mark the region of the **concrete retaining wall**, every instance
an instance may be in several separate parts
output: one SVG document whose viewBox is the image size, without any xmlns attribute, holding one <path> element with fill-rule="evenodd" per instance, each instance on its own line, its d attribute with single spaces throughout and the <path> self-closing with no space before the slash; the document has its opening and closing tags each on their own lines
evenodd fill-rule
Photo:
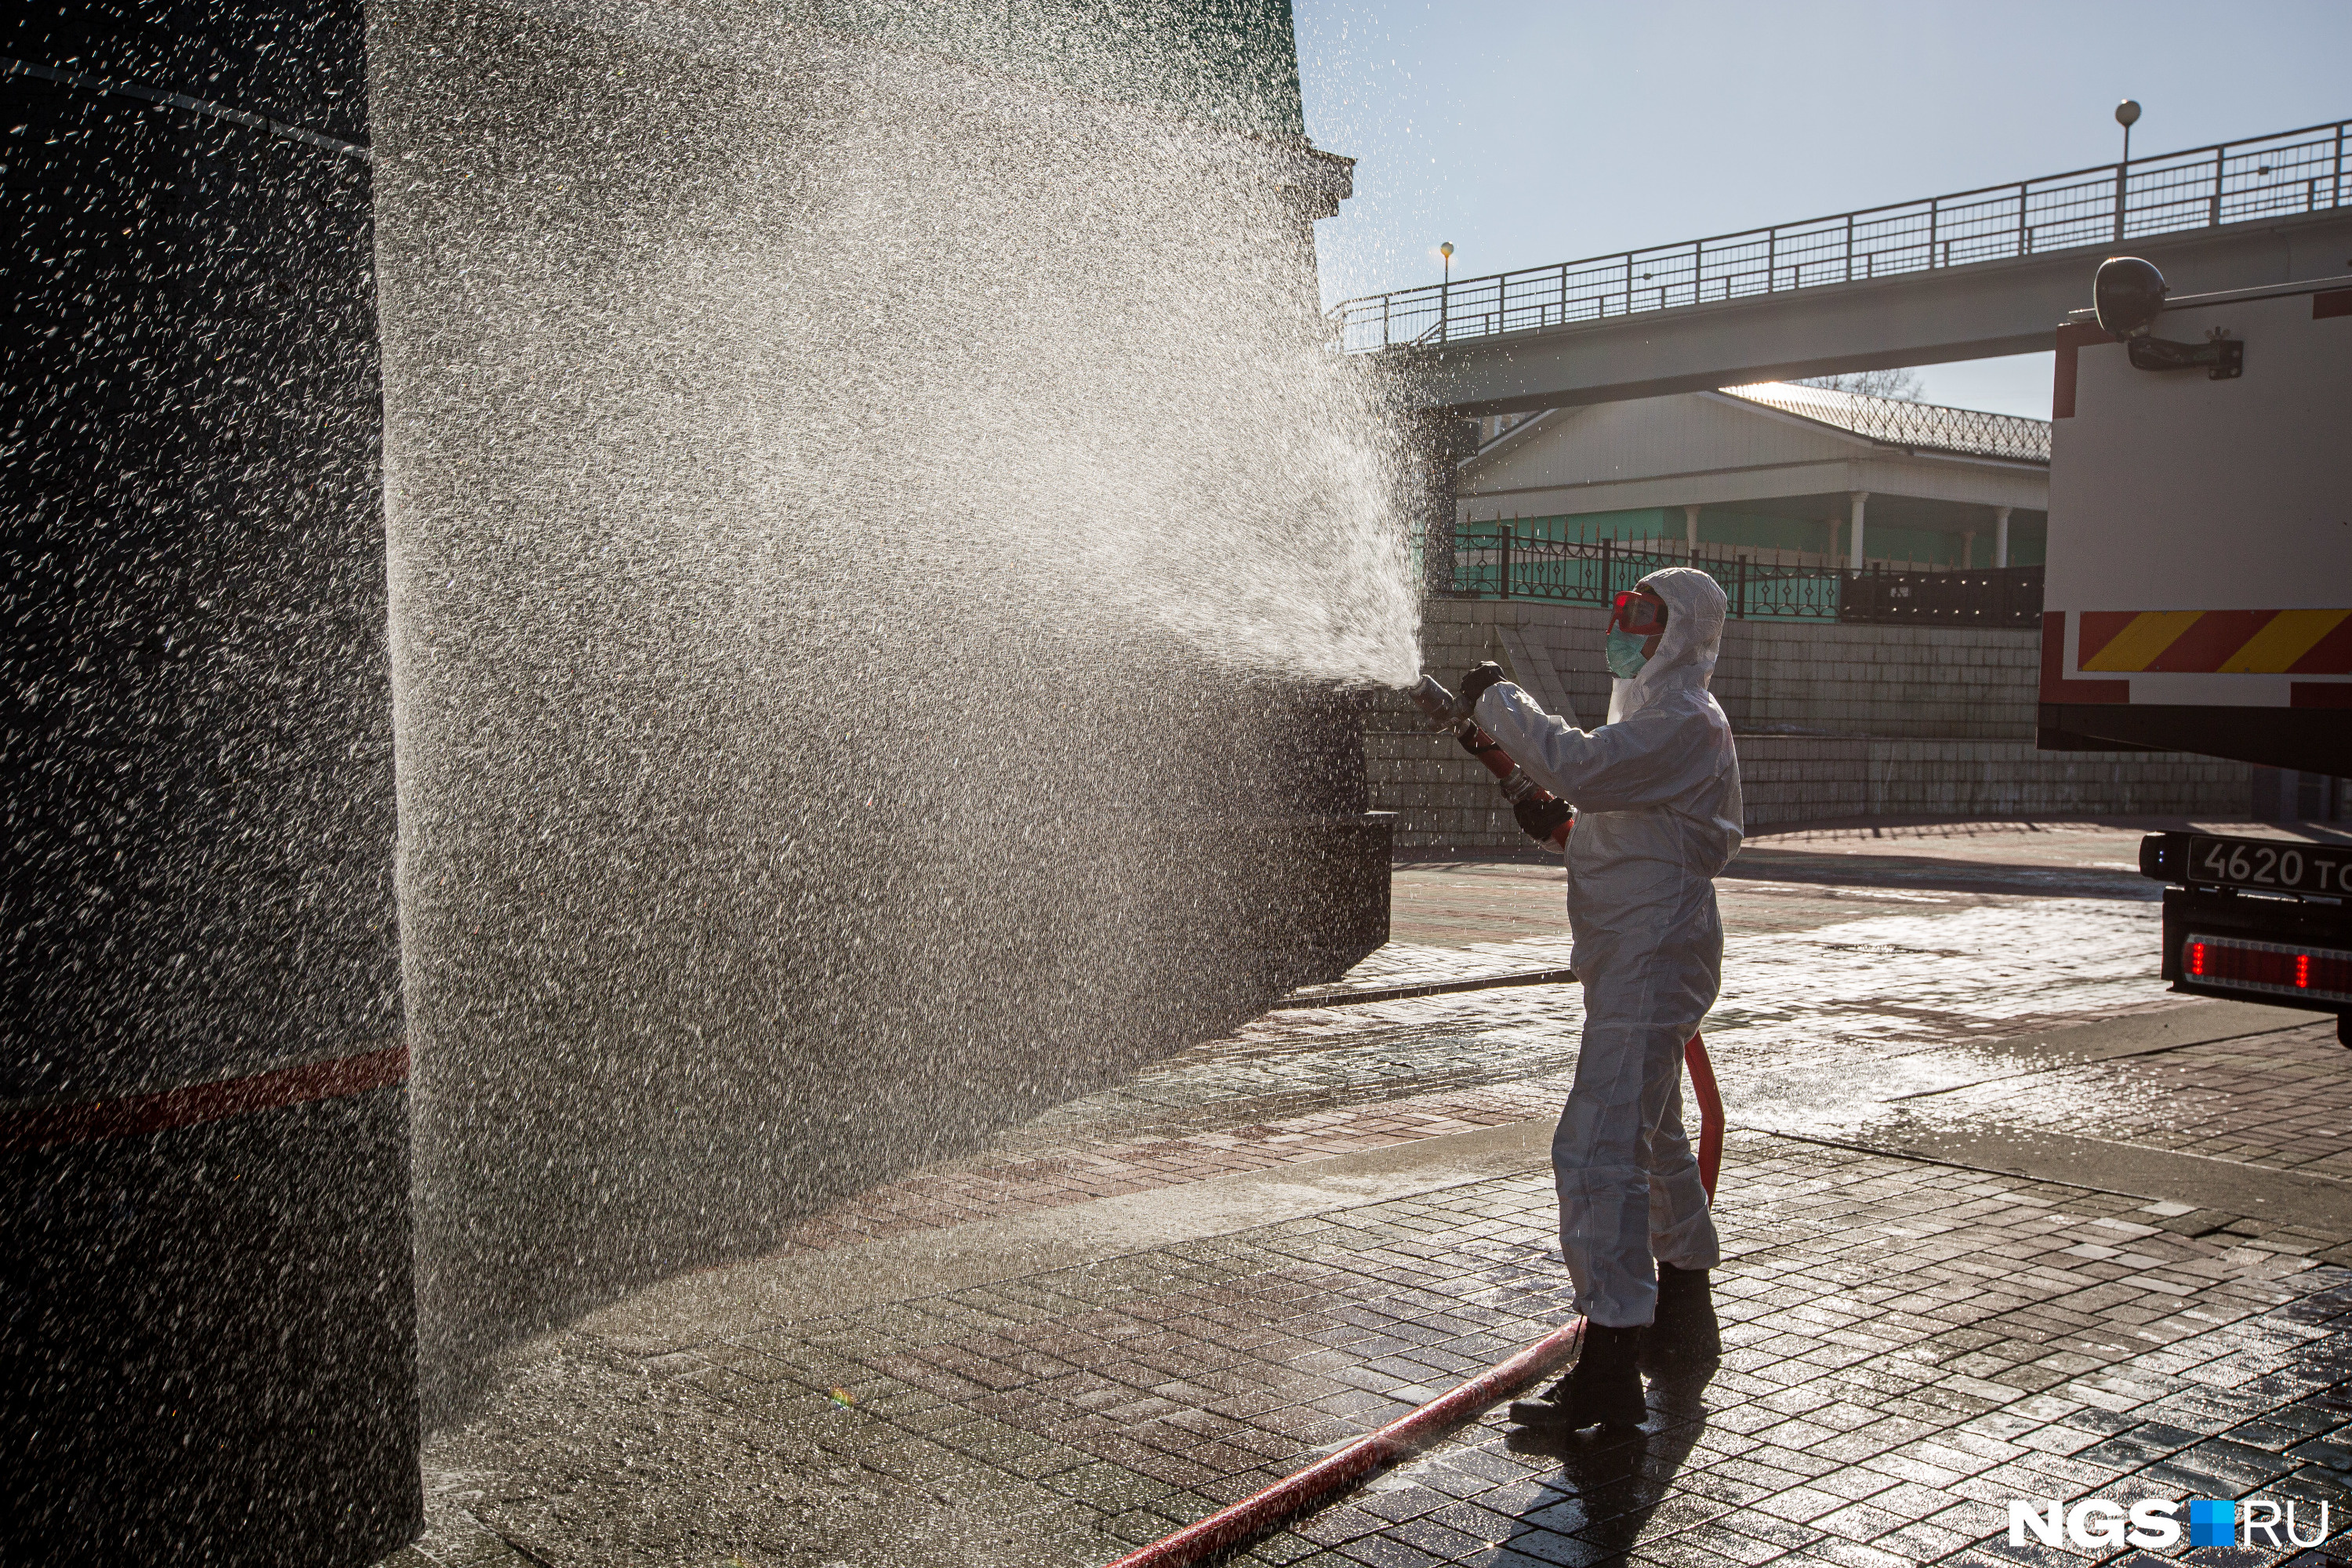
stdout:
<svg viewBox="0 0 2352 1568">
<path fill-rule="evenodd" d="M 1738 734 L 1748 821 L 1752 828 L 1859 816 L 1972 816 L 2243 814 L 2250 805 L 2251 768 L 2195 755 L 2038 752 L 2032 742 L 2039 634 L 2033 631 L 1731 622 L 1714 686 Z M 1479 658 L 1495 658 L 1556 711 L 1569 706 L 1586 727 L 1605 719 L 1608 682 L 1601 659 L 1604 618 L 1601 611 L 1513 601 L 1447 600 L 1430 605 L 1423 625 L 1423 664 L 1450 683 Z M 1374 809 L 1398 812 L 1397 847 L 1524 847 L 1527 844 L 1484 770 L 1449 738 L 1430 736 L 1401 701 L 1372 715 L 1366 737 Z"/>
</svg>

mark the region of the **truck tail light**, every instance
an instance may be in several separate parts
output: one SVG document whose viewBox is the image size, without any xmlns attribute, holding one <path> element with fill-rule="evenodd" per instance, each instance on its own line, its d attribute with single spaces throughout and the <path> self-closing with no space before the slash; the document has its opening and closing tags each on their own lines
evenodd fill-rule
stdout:
<svg viewBox="0 0 2352 1568">
<path fill-rule="evenodd" d="M 2186 977 L 2218 989 L 2276 994 L 2352 1004 L 2352 952 L 2204 934 L 2191 934 L 2184 938 L 2181 966 Z"/>
</svg>

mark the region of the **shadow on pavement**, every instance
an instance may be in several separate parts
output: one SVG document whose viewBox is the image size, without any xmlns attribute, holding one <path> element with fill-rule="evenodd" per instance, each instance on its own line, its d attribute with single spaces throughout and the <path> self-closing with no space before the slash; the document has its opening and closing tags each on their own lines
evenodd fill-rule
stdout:
<svg viewBox="0 0 2352 1568">
<path fill-rule="evenodd" d="M 1675 1476 L 1707 1424 L 1704 1392 L 1714 1373 L 1712 1368 L 1652 1383 L 1649 1389 L 1650 1417 L 1642 1428 L 1622 1436 L 1599 1430 L 1567 1436 L 1515 1430 L 1506 1443 L 1511 1453 L 1556 1458 L 1560 1472 L 1545 1482 L 1545 1492 L 1524 1511 L 1511 1537 L 1499 1544 L 1546 1563 L 1598 1565 L 1625 1557 L 1645 1536 L 1654 1536 L 1654 1522 L 1671 1530 L 1699 1520 L 1660 1520 L 1661 1511 L 1670 1512 L 1669 1493 Z"/>
</svg>

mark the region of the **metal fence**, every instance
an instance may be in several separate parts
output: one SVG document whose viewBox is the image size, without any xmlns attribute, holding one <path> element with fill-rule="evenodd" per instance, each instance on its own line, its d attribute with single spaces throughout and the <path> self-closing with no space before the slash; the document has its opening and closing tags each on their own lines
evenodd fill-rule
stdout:
<svg viewBox="0 0 2352 1568">
<path fill-rule="evenodd" d="M 1766 559 L 1721 546 L 1659 548 L 1656 542 L 1565 542 L 1522 534 L 1510 523 L 1475 523 L 1456 531 L 1452 589 L 1457 596 L 1530 599 L 1600 607 L 1664 566 L 1694 566 L 1711 574 L 1724 589 L 1733 618 L 2025 627 L 2040 625 L 2044 569 L 2038 565 L 2000 568 L 1867 567 L 1859 569 Z"/>
<path fill-rule="evenodd" d="M 1351 300 L 1336 306 L 1340 346 L 1350 353 L 1448 342 L 2029 255 L 2347 205 L 2346 121 L 2292 132 L 1776 226 Z"/>
</svg>

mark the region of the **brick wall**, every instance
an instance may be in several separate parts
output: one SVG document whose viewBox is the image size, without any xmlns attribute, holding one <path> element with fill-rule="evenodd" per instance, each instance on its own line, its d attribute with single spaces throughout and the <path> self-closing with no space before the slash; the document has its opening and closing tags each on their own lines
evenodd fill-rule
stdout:
<svg viewBox="0 0 2352 1568">
<path fill-rule="evenodd" d="M 2039 752 L 2032 746 L 2038 632 L 1732 621 L 1713 686 L 1737 731 L 1750 827 L 1862 816 L 1972 816 L 2242 814 L 2249 807 L 2251 769 L 2196 755 Z M 1605 720 L 1609 681 L 1600 658 L 1606 617 L 1598 610 L 1513 601 L 1447 600 L 1430 604 L 1423 629 L 1423 665 L 1452 686 L 1473 662 L 1494 658 L 1555 711 L 1568 704 L 1586 728 Z M 1447 737 L 1430 735 L 1401 699 L 1383 706 L 1368 722 L 1367 749 L 1374 809 L 1397 811 L 1399 848 L 1527 847 L 1486 771 Z"/>
</svg>

